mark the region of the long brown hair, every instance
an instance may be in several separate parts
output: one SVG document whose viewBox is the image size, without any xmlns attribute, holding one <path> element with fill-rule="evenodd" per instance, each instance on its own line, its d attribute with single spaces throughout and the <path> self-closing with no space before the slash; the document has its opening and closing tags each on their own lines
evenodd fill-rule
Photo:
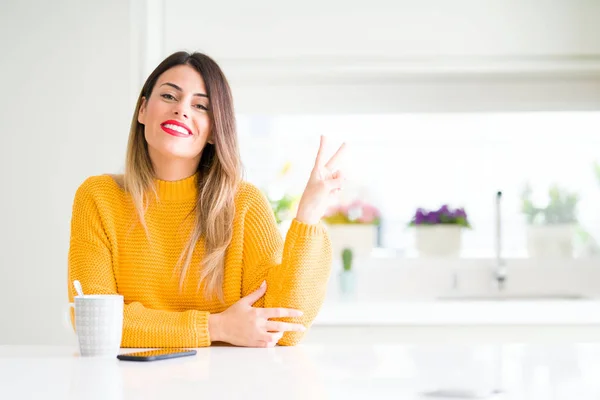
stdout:
<svg viewBox="0 0 600 400">
<path fill-rule="evenodd" d="M 217 63 L 205 54 L 180 51 L 172 54 L 160 63 L 147 79 L 139 95 L 131 125 L 127 150 L 125 172 L 123 179 L 123 187 L 132 197 L 138 217 L 150 240 L 150 235 L 145 222 L 144 215 L 150 200 L 149 194 L 157 192 L 153 181 L 154 173 L 144 134 L 144 126 L 138 122 L 138 115 L 144 96 L 148 100 L 160 75 L 171 68 L 180 65 L 188 65 L 196 69 L 203 78 L 210 102 L 210 115 L 212 144 L 207 143 L 204 148 L 198 168 L 197 201 L 195 205 L 195 221 L 190 238 L 183 250 L 176 268 L 180 271 L 179 285 L 181 289 L 190 266 L 194 249 L 201 237 L 205 239 L 205 254 L 199 267 L 201 271 L 198 289 L 202 286 L 208 298 L 217 298 L 223 302 L 223 284 L 225 252 L 231 241 L 233 232 L 234 206 L 234 197 L 241 179 L 242 169 L 239 153 L 233 102 L 230 88 L 226 78 Z"/>
</svg>

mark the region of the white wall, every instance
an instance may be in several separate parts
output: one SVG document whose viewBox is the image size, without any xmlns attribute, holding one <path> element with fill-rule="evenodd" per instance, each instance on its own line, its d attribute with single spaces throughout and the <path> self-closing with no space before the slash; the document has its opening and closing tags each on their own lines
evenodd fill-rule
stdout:
<svg viewBox="0 0 600 400">
<path fill-rule="evenodd" d="M 0 169 L 3 173 L 0 206 L 0 344 L 64 343 L 74 339 L 63 327 L 63 307 L 67 302 L 67 258 L 72 200 L 76 188 L 87 176 L 118 170 L 123 165 L 128 129 L 134 105 L 133 99 L 138 65 L 132 47 L 130 3 L 120 0 L 96 2 L 75 0 L 45 1 L 13 1 L 0 4 L 0 41 L 3 55 L 0 64 L 2 83 L 0 102 Z"/>
</svg>

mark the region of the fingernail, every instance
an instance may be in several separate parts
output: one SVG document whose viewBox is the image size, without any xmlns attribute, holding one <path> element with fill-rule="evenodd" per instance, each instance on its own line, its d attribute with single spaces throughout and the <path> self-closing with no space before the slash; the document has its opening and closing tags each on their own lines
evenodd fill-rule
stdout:
<svg viewBox="0 0 600 400">
<path fill-rule="evenodd" d="M 260 288 L 264 288 L 266 285 L 266 280 L 262 282 Z"/>
</svg>

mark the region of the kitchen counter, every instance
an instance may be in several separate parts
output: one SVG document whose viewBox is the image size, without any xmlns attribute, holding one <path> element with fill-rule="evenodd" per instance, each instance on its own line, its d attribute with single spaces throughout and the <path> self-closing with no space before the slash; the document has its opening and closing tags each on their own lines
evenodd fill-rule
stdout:
<svg viewBox="0 0 600 400">
<path fill-rule="evenodd" d="M 426 300 L 386 301 L 359 301 L 351 300 L 325 301 L 314 323 L 316 325 L 384 325 L 400 326 L 405 325 L 568 325 L 600 326 L 600 303 L 599 299 L 583 300 L 562 300 L 553 300 Z"/>
<path fill-rule="evenodd" d="M 524 344 L 358 344 L 322 344 L 310 343 L 292 347 L 279 347 L 271 349 L 252 349 L 221 346 L 199 349 L 197 356 L 145 363 L 126 362 L 115 359 L 80 358 L 75 347 L 0 346 L 0 397 L 8 399 L 145 399 L 223 398 L 228 399 L 315 399 L 332 398 L 349 399 L 380 398 L 424 399 L 447 398 L 441 394 L 462 394 L 462 399 L 477 398 L 502 399 L 597 399 L 600 395 L 600 343 Z"/>
<path fill-rule="evenodd" d="M 315 321 L 318 326 L 360 325 L 365 326 L 480 325 L 573 325 L 600 326 L 600 265 L 597 259 L 550 260 L 506 259 L 508 277 L 500 291 L 493 279 L 494 259 L 404 259 L 389 257 L 374 257 L 358 265 L 350 275 L 342 273 L 340 265 L 335 264 L 328 285 L 327 297 Z"/>
</svg>

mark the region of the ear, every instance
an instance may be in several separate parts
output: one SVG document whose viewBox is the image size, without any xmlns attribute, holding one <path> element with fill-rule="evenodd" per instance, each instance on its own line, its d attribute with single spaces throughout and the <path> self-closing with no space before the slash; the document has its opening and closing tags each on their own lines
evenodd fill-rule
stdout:
<svg viewBox="0 0 600 400">
<path fill-rule="evenodd" d="M 145 124 L 145 120 L 146 102 L 146 98 L 144 97 L 142 97 L 142 103 L 141 103 L 137 118 L 138 122 L 141 124 Z"/>
</svg>

